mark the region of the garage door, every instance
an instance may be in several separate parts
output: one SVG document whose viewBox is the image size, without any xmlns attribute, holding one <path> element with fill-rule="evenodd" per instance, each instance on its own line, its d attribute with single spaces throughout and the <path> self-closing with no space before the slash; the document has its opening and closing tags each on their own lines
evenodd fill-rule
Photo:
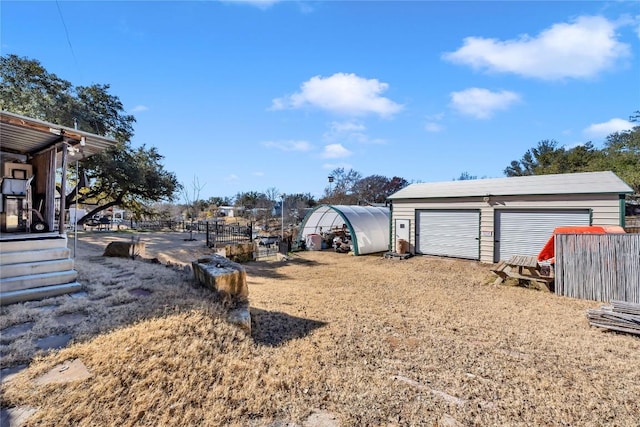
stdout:
<svg viewBox="0 0 640 427">
<path fill-rule="evenodd" d="M 494 261 L 507 260 L 514 255 L 537 255 L 550 237 L 555 227 L 561 226 L 590 225 L 590 210 L 497 210 L 495 214 L 495 248 Z"/>
<path fill-rule="evenodd" d="M 419 233 L 416 237 L 418 251 L 423 254 L 475 259 L 479 259 L 479 234 L 480 212 L 476 210 L 431 210 L 427 211 L 419 211 L 417 229 Z"/>
</svg>

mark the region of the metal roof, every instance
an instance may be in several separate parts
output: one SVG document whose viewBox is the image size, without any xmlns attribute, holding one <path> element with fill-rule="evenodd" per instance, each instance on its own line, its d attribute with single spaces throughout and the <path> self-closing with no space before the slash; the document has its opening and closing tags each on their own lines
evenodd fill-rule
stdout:
<svg viewBox="0 0 640 427">
<path fill-rule="evenodd" d="M 82 152 L 84 156 L 89 156 L 103 151 L 117 143 L 114 139 L 50 123 L 4 111 L 0 111 L 0 148 L 4 151 L 27 155 L 33 155 L 63 140 L 73 146 L 80 145 L 83 140 Z"/>
<path fill-rule="evenodd" d="M 412 184 L 388 197 L 393 200 L 404 199 L 415 199 L 440 198 L 490 196 L 531 195 L 580 194 L 612 193 L 617 194 L 633 193 L 632 189 L 623 181 L 611 171 L 591 172 L 513 177 L 489 179 L 467 180 Z"/>
</svg>

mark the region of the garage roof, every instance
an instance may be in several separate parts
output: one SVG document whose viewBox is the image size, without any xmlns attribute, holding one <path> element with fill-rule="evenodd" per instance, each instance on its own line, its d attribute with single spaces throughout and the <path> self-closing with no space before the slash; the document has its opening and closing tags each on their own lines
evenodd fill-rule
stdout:
<svg viewBox="0 0 640 427">
<path fill-rule="evenodd" d="M 629 194 L 634 192 L 627 184 L 611 171 L 592 172 L 513 177 L 489 179 L 465 180 L 429 183 L 420 183 L 412 184 L 388 197 L 393 200 L 401 199 L 466 197 L 483 196 L 536 195 L 571 194 L 589 194 L 602 193 Z"/>
<path fill-rule="evenodd" d="M 89 156 L 103 151 L 109 147 L 115 145 L 117 141 L 113 139 L 89 133 L 4 111 L 0 111 L 0 145 L 3 151 L 8 151 L 18 154 L 33 155 L 64 139 L 72 145 L 78 145 L 84 138 L 83 155 Z"/>
</svg>

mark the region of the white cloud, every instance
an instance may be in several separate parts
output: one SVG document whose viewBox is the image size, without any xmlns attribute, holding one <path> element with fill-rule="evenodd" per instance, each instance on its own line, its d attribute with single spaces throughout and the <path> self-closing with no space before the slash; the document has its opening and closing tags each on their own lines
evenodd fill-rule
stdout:
<svg viewBox="0 0 640 427">
<path fill-rule="evenodd" d="M 375 79 L 366 79 L 353 74 L 337 73 L 329 77 L 316 76 L 301 84 L 300 92 L 280 98 L 276 98 L 272 102 L 271 110 L 296 109 L 308 106 L 321 109 L 338 114 L 354 116 L 359 116 L 369 114 L 376 114 L 382 117 L 389 117 L 400 111 L 404 107 L 380 95 L 390 87 L 387 83 L 383 83 Z"/>
<path fill-rule="evenodd" d="M 435 133 L 444 130 L 444 128 L 441 124 L 441 122 L 444 118 L 444 113 L 439 113 L 425 117 L 427 121 L 425 125 L 425 129 L 426 131 Z"/>
<path fill-rule="evenodd" d="M 331 132 L 335 133 L 348 132 L 360 132 L 366 130 L 366 128 L 364 124 L 353 121 L 339 122 L 333 121 L 335 122 L 331 122 L 330 127 Z"/>
<path fill-rule="evenodd" d="M 577 147 L 586 145 L 584 141 L 575 141 L 577 142 L 572 142 L 564 144 L 562 147 L 567 150 L 570 150 Z"/>
<path fill-rule="evenodd" d="M 352 154 L 350 151 L 340 144 L 327 144 L 324 148 L 322 155 L 323 158 L 342 158 L 350 156 Z"/>
<path fill-rule="evenodd" d="M 504 41 L 477 37 L 466 37 L 463 46 L 454 52 L 444 53 L 443 58 L 452 62 L 471 66 L 476 69 L 502 73 L 514 73 L 522 76 L 550 80 L 568 78 L 590 78 L 605 70 L 612 68 L 620 59 L 630 56 L 631 52 L 630 46 L 617 40 L 616 35 L 616 27 L 623 24 L 610 21 L 600 16 L 582 16 L 569 23 L 558 23 L 543 31 L 535 37 L 522 34 L 519 38 Z"/>
<path fill-rule="evenodd" d="M 613 118 L 606 122 L 592 124 L 583 130 L 584 134 L 591 137 L 606 137 L 611 134 L 616 132 L 620 132 L 630 130 L 634 127 L 633 123 L 623 119 L 617 118 Z"/>
<path fill-rule="evenodd" d="M 230 174 L 224 178 L 224 181 L 228 182 L 232 182 L 237 181 L 239 180 L 239 176 L 238 176 L 234 174 Z"/>
<path fill-rule="evenodd" d="M 273 148 L 278 149 L 284 151 L 298 151 L 302 152 L 306 151 L 310 151 L 313 147 L 309 142 L 302 140 L 289 140 L 285 141 L 266 141 L 261 144 L 268 148 Z"/>
<path fill-rule="evenodd" d="M 261 171 L 257 171 L 253 172 L 253 175 L 256 176 L 261 177 L 265 175 L 265 173 Z"/>
<path fill-rule="evenodd" d="M 439 132 L 443 130 L 443 126 L 438 123 L 434 122 L 427 122 L 425 125 L 425 129 L 426 131 L 435 133 Z"/>
<path fill-rule="evenodd" d="M 335 121 L 330 123 L 329 130 L 325 133 L 323 135 L 324 140 L 328 142 L 341 141 L 345 141 L 366 144 L 386 144 L 385 140 L 377 138 L 370 138 L 365 132 L 367 129 L 365 125 L 357 121 L 351 121 L 339 122 Z"/>
<path fill-rule="evenodd" d="M 462 114 L 471 116 L 480 119 L 487 119 L 493 116 L 496 111 L 505 110 L 520 100 L 520 96 L 514 92 L 506 91 L 493 92 L 489 90 L 481 88 L 470 88 L 459 92 L 453 92 L 450 94 L 451 100 L 450 106 Z"/>
<path fill-rule="evenodd" d="M 146 106 L 142 105 L 137 105 L 130 110 L 130 113 L 134 113 L 147 111 L 150 109 Z"/>
</svg>

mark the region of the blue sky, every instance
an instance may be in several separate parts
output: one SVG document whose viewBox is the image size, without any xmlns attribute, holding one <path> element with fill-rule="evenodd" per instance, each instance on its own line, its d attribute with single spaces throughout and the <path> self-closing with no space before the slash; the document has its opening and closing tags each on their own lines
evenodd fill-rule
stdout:
<svg viewBox="0 0 640 427">
<path fill-rule="evenodd" d="M 111 91 L 137 119 L 133 144 L 158 147 L 166 166 L 189 188 L 196 177 L 202 187 L 201 198 L 274 188 L 283 193 L 309 193 L 320 198 L 328 184 L 327 176 L 335 167 L 354 168 L 364 177 L 375 174 L 424 182 L 452 180 L 464 172 L 482 177 L 503 177 L 503 169 L 543 139 L 554 139 L 568 148 L 591 140 L 598 148 L 609 133 L 630 128 L 629 116 L 640 107 L 640 2 L 407 1 L 180 1 L 1 1 L 1 52 L 39 60 L 47 70 L 76 85 L 111 84 Z"/>
</svg>

